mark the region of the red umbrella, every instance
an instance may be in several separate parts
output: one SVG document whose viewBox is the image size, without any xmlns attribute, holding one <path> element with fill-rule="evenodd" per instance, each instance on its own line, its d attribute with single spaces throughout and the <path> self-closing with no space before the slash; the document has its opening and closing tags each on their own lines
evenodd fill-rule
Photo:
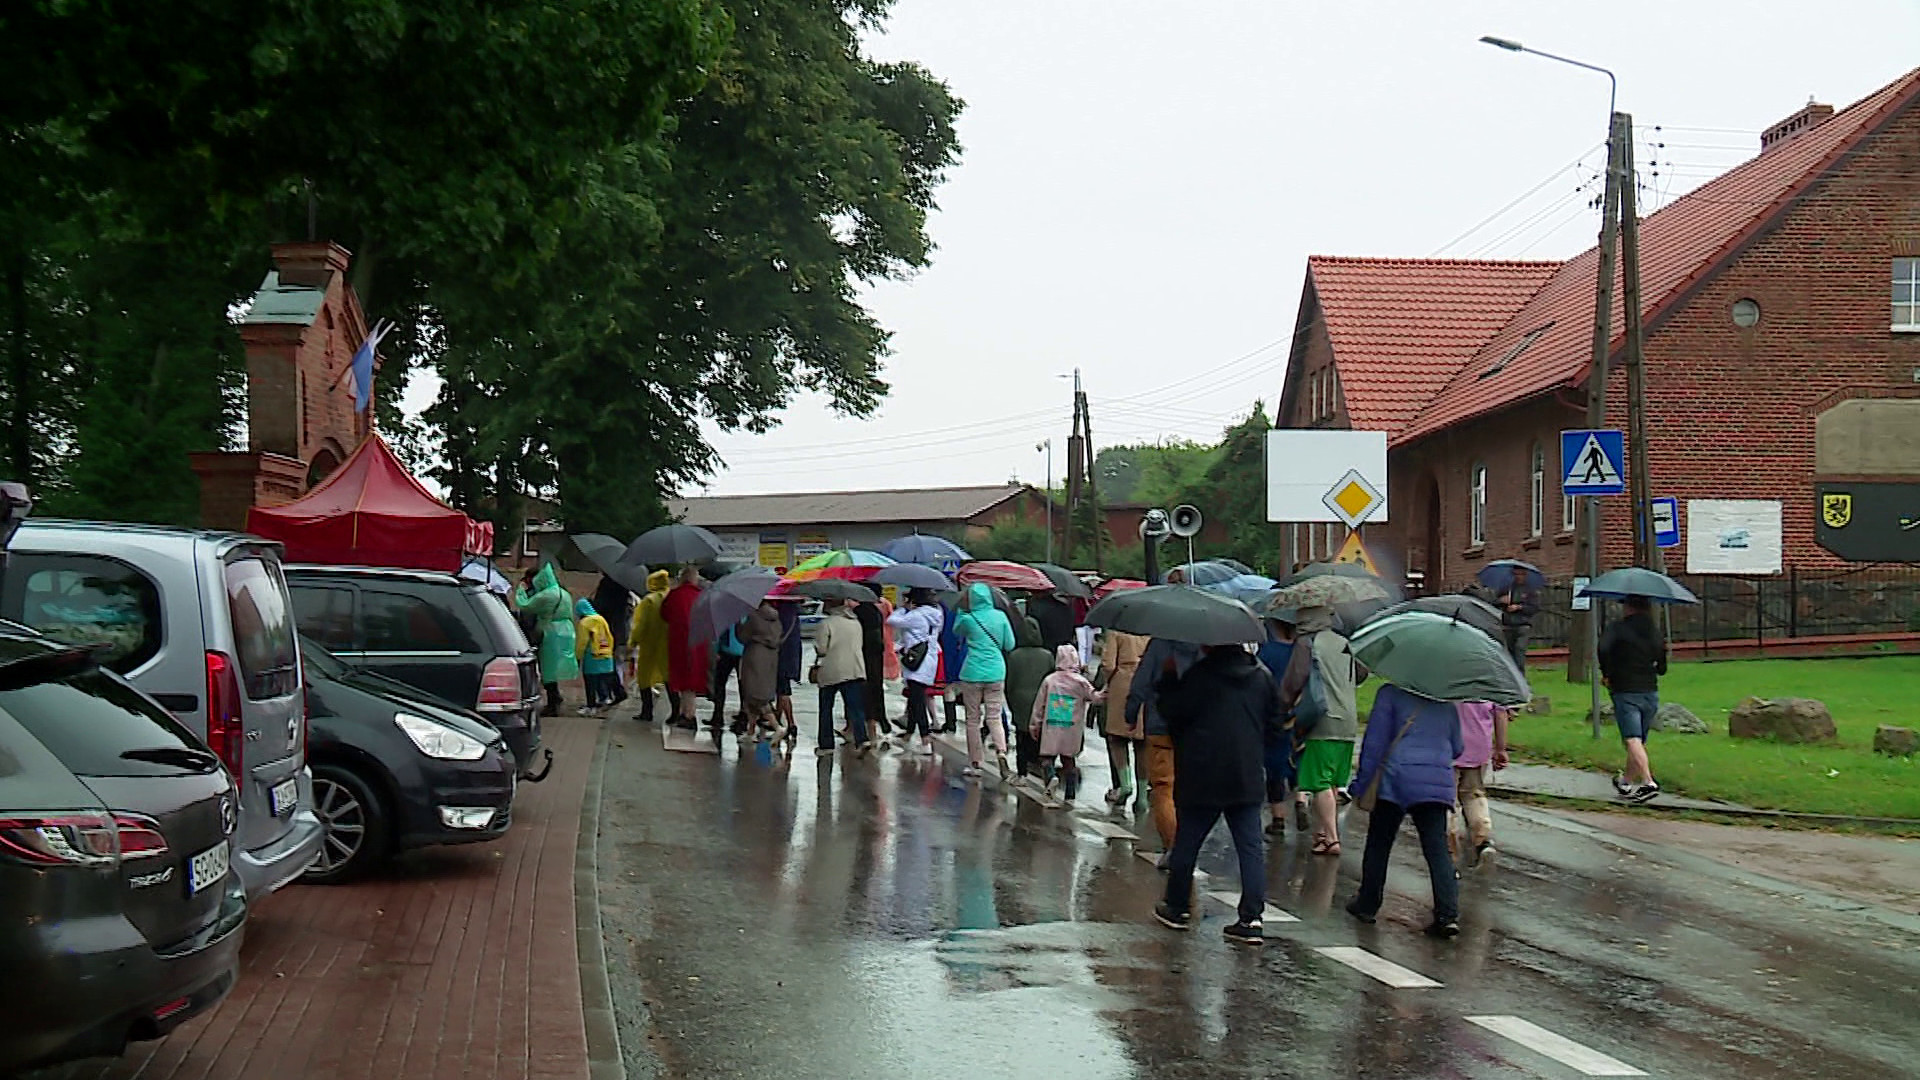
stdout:
<svg viewBox="0 0 1920 1080">
<path fill-rule="evenodd" d="M 967 563 L 955 574 L 955 582 L 963 587 L 979 582 L 996 588 L 1049 593 L 1054 592 L 1057 587 L 1045 573 L 1032 567 L 1007 561 L 986 560 Z"/>
<path fill-rule="evenodd" d="M 1146 587 L 1146 582 L 1134 579 L 1112 578 L 1101 583 L 1093 589 L 1093 595 L 1096 600 L 1102 599 L 1114 592 Z"/>
</svg>

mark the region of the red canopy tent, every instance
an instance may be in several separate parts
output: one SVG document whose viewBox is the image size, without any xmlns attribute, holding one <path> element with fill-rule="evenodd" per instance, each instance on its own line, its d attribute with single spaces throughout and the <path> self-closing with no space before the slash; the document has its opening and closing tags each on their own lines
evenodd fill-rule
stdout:
<svg viewBox="0 0 1920 1080">
<path fill-rule="evenodd" d="M 460 570 L 464 552 L 491 555 L 492 523 L 477 523 L 432 495 L 412 476 L 378 435 L 370 435 L 334 473 L 302 498 L 279 506 L 249 509 L 247 531 L 285 544 L 287 561 L 417 568 L 452 572 Z"/>
</svg>

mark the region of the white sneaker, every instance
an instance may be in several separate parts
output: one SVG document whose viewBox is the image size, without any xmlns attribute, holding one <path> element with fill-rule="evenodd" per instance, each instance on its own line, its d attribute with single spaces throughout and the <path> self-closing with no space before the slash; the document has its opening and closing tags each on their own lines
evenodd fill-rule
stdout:
<svg viewBox="0 0 1920 1080">
<path fill-rule="evenodd" d="M 981 776 L 983 772 L 982 766 L 975 764 L 970 764 L 962 768 L 961 773 L 963 777 L 973 778 Z"/>
<path fill-rule="evenodd" d="M 936 752 L 931 739 L 921 741 L 917 752 L 921 756 L 930 757 L 934 756 Z"/>
</svg>

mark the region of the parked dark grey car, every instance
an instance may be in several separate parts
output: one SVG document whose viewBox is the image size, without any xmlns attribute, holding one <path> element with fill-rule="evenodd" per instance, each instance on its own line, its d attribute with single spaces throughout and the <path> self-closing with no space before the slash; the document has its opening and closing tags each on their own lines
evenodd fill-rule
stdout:
<svg viewBox="0 0 1920 1080">
<path fill-rule="evenodd" d="M 526 780 L 542 778 L 545 768 L 535 769 L 540 749 L 539 711 L 541 694 L 536 656 L 510 610 L 480 584 L 443 573 L 400 569 L 296 564 L 285 567 L 299 632 L 351 666 L 383 675 L 438 697 L 458 709 L 475 711 L 504 736 Z"/>
<path fill-rule="evenodd" d="M 246 891 L 234 864 L 238 807 L 233 784 L 218 758 L 159 705 L 95 663 L 88 652 L 45 639 L 16 624 L 0 623 L 0 968 L 0 1073 L 79 1057 L 119 1054 L 129 1041 L 157 1038 L 223 999 L 235 980 L 247 906 Z"/>
<path fill-rule="evenodd" d="M 306 875 L 308 881 L 330 883 L 353 879 L 399 851 L 429 846 L 495 840 L 509 830 L 518 767 L 501 734 L 472 714 L 456 710 L 434 696 L 381 675 L 352 667 L 309 640 L 302 642 L 310 710 L 309 759 L 313 770 L 316 811 L 328 831 L 320 857 Z"/>
</svg>

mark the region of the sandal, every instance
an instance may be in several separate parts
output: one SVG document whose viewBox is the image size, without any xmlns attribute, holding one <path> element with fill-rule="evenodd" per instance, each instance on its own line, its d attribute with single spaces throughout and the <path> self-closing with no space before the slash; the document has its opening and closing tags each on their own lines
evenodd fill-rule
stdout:
<svg viewBox="0 0 1920 1080">
<path fill-rule="evenodd" d="M 1339 856 L 1341 852 L 1341 846 L 1339 841 L 1331 841 L 1322 838 L 1314 840 L 1310 854 Z"/>
</svg>

